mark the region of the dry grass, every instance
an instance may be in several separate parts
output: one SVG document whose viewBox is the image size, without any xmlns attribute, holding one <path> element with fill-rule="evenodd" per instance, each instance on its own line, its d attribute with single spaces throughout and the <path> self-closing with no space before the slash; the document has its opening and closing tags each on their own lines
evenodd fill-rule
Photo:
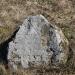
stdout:
<svg viewBox="0 0 75 75">
<path fill-rule="evenodd" d="M 24 73 L 23 75 L 75 75 L 75 1 L 73 0 L 0 0 L 0 43 L 6 40 L 12 35 L 16 28 L 17 27 L 22 24 L 23 20 L 29 15 L 33 15 L 40 14 L 44 15 L 52 24 L 55 24 L 60 27 L 63 31 L 65 35 L 68 39 L 70 43 L 70 46 L 72 51 L 70 51 L 71 53 L 68 60 L 67 64 L 64 66 L 61 65 L 62 69 L 58 70 L 60 69 L 57 70 L 53 69 L 46 70 L 48 69 L 39 69 L 39 70 L 37 69 L 33 70 L 29 71 L 31 70 L 26 71 L 26 72 L 22 70 L 18 71 L 16 71 L 16 74 L 12 74 L 12 73 L 9 75 L 22 75 L 22 72 Z M 5 68 L 1 69 L 5 72 L 2 73 L 6 73 L 7 72 L 3 69 Z M 4 75 L 2 74 L 0 74 L 0 75 Z M 2 68 L 1 66 L 0 68 Z"/>
<path fill-rule="evenodd" d="M 0 75 L 75 75 L 75 73 L 66 71 L 67 70 L 63 70 L 61 71 L 60 69 L 56 69 L 52 68 L 54 69 L 49 69 L 42 67 L 38 68 L 34 68 L 33 70 L 33 68 L 25 70 L 23 69 L 24 70 L 20 69 L 19 69 L 15 71 L 7 69 L 6 71 L 3 65 L 0 65 Z"/>
</svg>

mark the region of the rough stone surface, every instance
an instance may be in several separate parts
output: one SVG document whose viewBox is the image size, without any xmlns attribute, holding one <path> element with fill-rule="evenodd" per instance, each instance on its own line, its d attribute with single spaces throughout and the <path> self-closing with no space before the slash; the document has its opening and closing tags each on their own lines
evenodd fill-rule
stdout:
<svg viewBox="0 0 75 75">
<path fill-rule="evenodd" d="M 8 59 L 9 63 L 13 68 L 17 68 L 18 66 L 21 67 L 26 68 L 38 66 L 43 65 L 49 65 L 47 64 L 52 63 L 57 65 L 58 64 L 62 64 L 66 63 L 68 55 L 68 42 L 67 40 L 60 29 L 58 27 L 51 25 L 42 15 L 39 15 L 35 16 L 30 16 L 24 20 L 23 24 L 20 27 L 19 31 L 17 32 L 15 37 L 14 40 L 9 43 L 8 55 Z"/>
</svg>

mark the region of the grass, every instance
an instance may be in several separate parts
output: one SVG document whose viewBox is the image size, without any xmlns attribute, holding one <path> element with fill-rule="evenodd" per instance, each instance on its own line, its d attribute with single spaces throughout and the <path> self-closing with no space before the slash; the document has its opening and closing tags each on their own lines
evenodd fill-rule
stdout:
<svg viewBox="0 0 75 75">
<path fill-rule="evenodd" d="M 75 73 L 71 71 L 67 71 L 66 69 L 62 70 L 64 69 L 57 69 L 52 68 L 54 69 L 50 68 L 43 68 L 45 67 L 35 68 L 33 70 L 33 68 L 25 70 L 23 69 L 24 70 L 20 69 L 19 69 L 15 71 L 7 69 L 7 71 L 2 64 L 1 66 L 0 64 L 0 75 L 75 75 Z M 63 68 L 63 66 L 61 67 Z"/>
<path fill-rule="evenodd" d="M 65 35 L 68 39 L 70 43 L 71 51 L 72 49 L 73 54 L 70 55 L 74 55 L 70 58 L 69 59 L 66 65 L 64 66 L 61 65 L 62 69 L 61 70 L 57 69 L 59 70 L 52 69 L 46 70 L 48 69 L 42 69 L 28 70 L 27 72 L 22 70 L 22 71 L 21 73 L 21 71 L 16 71 L 16 74 L 13 74 L 16 75 L 22 75 L 22 74 L 22 72 L 25 73 L 23 75 L 71 75 L 75 75 L 75 1 L 73 0 L 0 0 L 0 43 L 1 43 L 6 40 L 10 37 L 11 37 L 11 36 L 18 26 L 22 24 L 23 20 L 29 15 L 34 15 L 41 14 L 47 18 L 49 22 L 52 22 L 50 23 L 55 24 L 60 27 Z M 1 70 L 0 74 L 1 72 L 3 73 L 7 73 L 6 72 L 3 67 L 2 65 L 0 68 L 0 72 Z M 13 75 L 12 72 L 10 71 L 9 71 L 11 74 L 8 73 L 7 75 L 10 74 L 8 75 Z M 4 75 L 6 74 L 1 74 L 0 75 Z M 42 72 L 41 74 L 39 73 Z M 34 71 L 34 74 L 33 73 Z M 18 73 L 20 74 L 17 74 Z"/>
</svg>

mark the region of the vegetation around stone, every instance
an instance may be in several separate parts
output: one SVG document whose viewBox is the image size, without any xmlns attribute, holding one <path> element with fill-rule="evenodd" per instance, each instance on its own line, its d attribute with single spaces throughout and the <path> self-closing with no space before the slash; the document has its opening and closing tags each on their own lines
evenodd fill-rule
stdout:
<svg viewBox="0 0 75 75">
<path fill-rule="evenodd" d="M 23 72 L 23 75 L 31 75 L 31 74 L 34 75 L 30 72 L 38 73 L 35 75 L 51 75 L 49 74 L 54 75 L 75 75 L 75 0 L 0 0 L 0 43 L 4 42 L 6 40 L 10 37 L 11 37 L 11 36 L 18 26 L 19 25 L 21 25 L 23 21 L 28 15 L 32 15 L 41 14 L 47 18 L 49 22 L 50 21 L 53 24 L 55 24 L 61 28 L 65 35 L 68 39 L 70 43 L 70 52 L 68 60 L 66 65 L 62 66 L 64 65 L 59 65 L 63 68 L 57 69 L 59 70 L 53 69 L 41 69 L 43 68 L 32 70 L 32 71 L 30 70 L 26 72 L 24 71 L 19 71 L 16 73 L 12 73 L 10 70 L 7 72 L 11 72 L 11 73 L 6 75 L 10 75 L 22 75 L 22 72 Z M 2 66 L 0 68 L 1 68 L 0 71 L 0 75 L 5 75 L 7 74 L 2 74 L 5 73 L 6 73 L 6 72 Z M 3 73 L 1 73 L 2 71 Z"/>
</svg>

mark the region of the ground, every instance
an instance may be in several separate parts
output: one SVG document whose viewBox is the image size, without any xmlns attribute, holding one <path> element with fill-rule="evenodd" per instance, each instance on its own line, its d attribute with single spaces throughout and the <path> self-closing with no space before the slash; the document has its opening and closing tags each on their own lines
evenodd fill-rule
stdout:
<svg viewBox="0 0 75 75">
<path fill-rule="evenodd" d="M 49 74 L 54 75 L 74 75 L 75 73 L 75 0 L 0 0 L 0 43 L 4 42 L 6 40 L 11 36 L 18 26 L 22 24 L 23 20 L 29 15 L 34 15 L 41 14 L 47 18 L 49 22 L 56 25 L 61 28 L 63 32 L 69 41 L 70 45 L 70 52 L 67 64 L 64 66 L 61 65 L 62 69 L 60 67 L 60 71 L 58 68 L 58 70 L 50 69 L 49 70 L 45 69 L 45 72 L 44 69 L 37 70 L 38 74 L 37 72 L 37 75 L 41 75 L 39 73 L 41 72 L 43 75 L 51 75 Z M 31 74 L 27 74 L 25 75 L 29 75 Z M 44 74 L 42 73 L 44 72 Z"/>
</svg>

